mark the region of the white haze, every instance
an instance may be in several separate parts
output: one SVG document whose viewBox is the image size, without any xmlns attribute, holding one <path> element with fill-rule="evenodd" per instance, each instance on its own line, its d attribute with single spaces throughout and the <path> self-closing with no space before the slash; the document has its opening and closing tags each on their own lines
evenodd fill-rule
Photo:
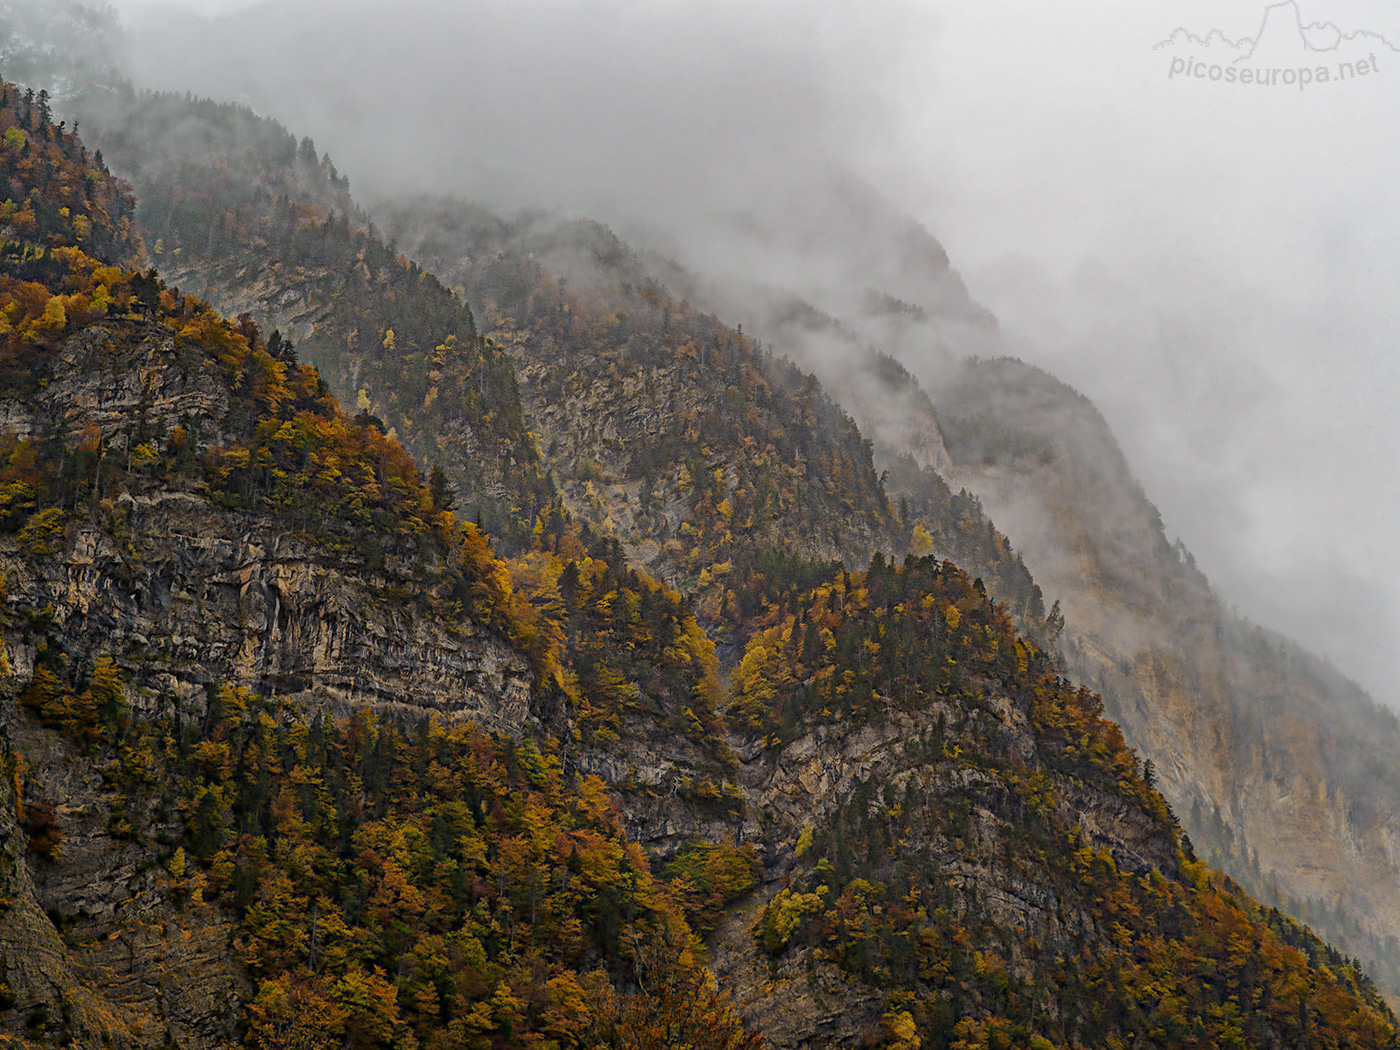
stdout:
<svg viewBox="0 0 1400 1050">
<path fill-rule="evenodd" d="M 716 262 L 729 243 L 720 221 L 743 203 L 753 211 L 801 210 L 832 178 L 855 172 L 939 237 L 976 298 L 994 311 L 1015 353 L 1073 384 L 1100 406 L 1171 533 L 1182 538 L 1225 598 L 1252 619 L 1305 640 L 1387 703 L 1400 703 L 1400 560 L 1392 538 L 1400 499 L 1400 360 L 1393 345 L 1400 327 L 1400 53 L 1379 48 L 1377 75 L 1352 83 L 1264 89 L 1167 78 L 1169 55 L 1151 48 L 1178 26 L 1242 37 L 1258 28 L 1262 2 L 1035 3 L 1019 0 L 876 4 L 502 0 L 447 4 L 291 0 L 255 7 L 213 0 L 177 8 L 122 4 L 132 28 L 132 70 L 139 83 L 244 100 L 329 152 L 362 199 L 407 191 L 449 192 L 504 207 L 550 205 L 647 230 L 684 259 Z M 1400 37 L 1396 5 L 1302 0 L 1304 18 Z M 830 295 L 842 272 L 813 273 L 798 260 L 774 281 L 809 282 L 814 300 Z"/>
</svg>

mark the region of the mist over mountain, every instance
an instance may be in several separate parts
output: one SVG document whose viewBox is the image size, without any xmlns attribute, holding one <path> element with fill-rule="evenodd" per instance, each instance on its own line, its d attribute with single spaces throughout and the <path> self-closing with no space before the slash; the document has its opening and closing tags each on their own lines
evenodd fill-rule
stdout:
<svg viewBox="0 0 1400 1050">
<path fill-rule="evenodd" d="M 804 300 L 871 342 L 881 333 L 860 326 L 864 291 L 903 269 L 898 251 L 862 251 L 881 240 L 848 199 L 853 186 L 912 216 L 948 247 L 975 300 L 992 308 L 1005 341 L 916 331 L 899 356 L 928 386 L 951 354 L 1012 352 L 1072 382 L 1103 410 L 1168 525 L 1244 615 L 1308 640 L 1387 703 L 1395 700 L 1400 568 L 1388 532 L 1400 492 L 1387 458 L 1400 441 L 1384 393 L 1398 382 L 1383 333 L 1393 329 L 1394 209 L 1385 205 L 1395 172 L 1384 119 L 1400 77 L 1296 97 L 1238 98 L 1168 83 L 1150 47 L 1179 23 L 1254 31 L 1257 7 L 1179 4 L 1130 13 L 1102 4 L 1062 12 L 1019 3 L 990 12 L 968 3 L 867 5 L 857 16 L 834 5 L 537 3 L 326 5 L 308 2 L 222 7 L 212 22 L 188 7 L 124 5 L 127 67 L 139 83 L 239 100 L 316 136 L 366 200 L 425 190 L 481 201 L 503 212 L 534 206 L 597 218 L 706 279 L 712 302 L 757 333 L 782 301 Z M 1386 11 L 1339 3 L 1320 13 L 1384 33 Z M 721 293 L 759 277 L 774 295 L 763 303 Z M 843 354 L 840 341 L 806 339 L 813 354 Z"/>
<path fill-rule="evenodd" d="M 27 1043 L 385 1047 L 584 1045 L 804 1046 L 1391 1045 L 1400 979 L 1399 720 L 1305 648 L 1235 615 L 1152 499 L 1151 438 L 1212 498 L 1183 505 L 1236 519 L 1221 540 L 1246 584 L 1272 561 L 1292 581 L 1309 527 L 1259 510 L 1275 476 L 1252 477 L 1248 442 L 1282 412 L 1302 449 L 1360 472 L 1377 454 L 1318 442 L 1325 406 L 1299 357 L 1339 311 L 1351 326 L 1335 360 L 1364 361 L 1376 309 L 1346 311 L 1359 291 L 1305 250 L 1239 288 L 1260 207 L 1173 240 L 1162 223 L 1199 183 L 1191 164 L 1114 185 L 1152 152 L 1138 144 L 1048 207 L 1035 191 L 1104 156 L 1112 118 L 1029 169 L 957 137 L 981 123 L 988 144 L 1031 146 L 1049 131 L 987 119 L 1028 82 L 976 83 L 946 45 L 961 38 L 991 72 L 1031 29 L 1060 44 L 1070 27 L 1031 13 L 1009 33 L 964 8 L 880 8 L 853 24 L 824 8 L 410 7 L 390 26 L 376 6 L 221 8 L 215 21 L 164 8 L 114 13 L 68 2 L 0 10 L 0 74 L 18 70 L 53 93 L 1 84 L 0 333 L 0 770 L 0 1029 Z M 1362 578 L 1385 567 L 1357 520 L 1305 558 L 1321 592 L 1298 631 L 1306 646 L 1348 640 L 1384 664 Z M 1062 360 L 1075 385 L 1007 352 Z M 1316 188 L 1295 170 L 1261 201 Z M 1107 22 L 1078 44 L 1105 47 L 1121 37 Z M 1309 245 L 1311 219 L 1274 242 Z M 916 114 L 916 91 L 953 106 Z"/>
</svg>

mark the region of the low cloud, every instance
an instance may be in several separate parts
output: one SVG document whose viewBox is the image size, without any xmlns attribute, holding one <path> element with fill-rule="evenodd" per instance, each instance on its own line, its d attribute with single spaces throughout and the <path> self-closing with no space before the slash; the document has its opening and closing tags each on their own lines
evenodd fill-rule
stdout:
<svg viewBox="0 0 1400 1050">
<path fill-rule="evenodd" d="M 1400 564 L 1391 537 L 1400 503 L 1397 306 L 1400 158 L 1394 114 L 1400 101 L 1400 55 L 1380 51 L 1374 76 L 1290 92 L 1242 92 L 1238 85 L 1169 78 L 1169 56 L 1152 49 L 1178 27 L 1237 38 L 1258 30 L 1265 6 L 1259 2 L 1047 5 L 1018 0 L 917 4 L 735 3 L 518 0 L 462 4 L 289 1 L 204 14 L 130 5 L 130 69 L 140 83 L 243 100 L 329 151 L 362 200 L 408 192 L 450 193 L 505 209 L 544 206 L 598 217 L 709 278 L 712 292 L 762 276 L 778 297 L 798 295 L 868 340 L 889 337 L 856 321 L 867 284 L 888 289 L 911 271 L 907 256 L 873 249 L 894 227 L 857 221 L 842 186 L 882 202 L 868 215 L 908 215 L 945 245 L 974 298 L 996 313 L 1003 343 L 987 343 L 976 325 L 933 336 L 902 328 L 899 357 L 927 382 L 948 354 L 1004 347 L 1074 384 L 1101 408 L 1172 535 L 1180 535 L 1225 598 L 1247 616 L 1303 639 L 1390 703 L 1400 702 Z M 1400 41 L 1400 14 L 1379 4 L 1299 2 L 1302 17 Z M 894 293 L 921 305 L 955 286 L 926 281 Z"/>
</svg>

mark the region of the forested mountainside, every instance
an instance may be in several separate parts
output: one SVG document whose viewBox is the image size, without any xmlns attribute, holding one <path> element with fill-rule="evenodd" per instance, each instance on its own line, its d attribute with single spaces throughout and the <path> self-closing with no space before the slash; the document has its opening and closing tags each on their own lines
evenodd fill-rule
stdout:
<svg viewBox="0 0 1400 1050">
<path fill-rule="evenodd" d="M 935 546 L 983 574 L 996 598 L 1023 616 L 1033 600 L 1032 626 L 1044 640 L 1070 624 L 1061 649 L 1075 678 L 1102 692 L 1133 743 L 1161 769 L 1163 785 L 1199 844 L 1254 892 L 1364 956 L 1393 994 L 1400 994 L 1397 863 L 1391 826 L 1396 806 L 1393 770 L 1400 739 L 1394 717 L 1297 646 L 1245 624 L 1226 609 L 1182 549 L 1173 547 L 1099 415 L 1080 395 L 1017 361 L 969 362 L 934 387 L 942 421 L 898 364 L 869 352 L 838 322 L 799 302 L 757 328 L 797 354 L 812 330 L 844 349 L 827 370 L 848 404 L 883 405 L 901 424 L 871 449 L 889 500 L 929 532 Z M 645 285 L 649 265 L 685 288 L 699 282 L 675 266 L 640 259 L 597 225 L 530 215 L 514 224 L 450 201 L 386 208 L 384 226 L 483 304 L 495 303 L 496 288 L 476 275 L 513 253 L 527 273 L 557 272 L 595 295 Z M 860 316 L 908 326 L 894 341 L 936 338 L 938 328 L 923 308 L 887 297 L 864 302 Z M 992 520 L 1010 524 L 1040 583 L 1031 593 L 1020 582 L 1018 557 L 1011 573 L 997 570 L 997 548 L 1009 544 L 986 520 L 981 498 Z M 947 481 L 929 485 L 930 468 L 948 454 Z M 1063 607 L 1046 612 L 1039 599 L 1042 588 Z M 985 545 L 966 542 L 986 528 Z"/>
<path fill-rule="evenodd" d="M 432 276 L 385 244 L 350 200 L 348 183 L 306 137 L 299 142 L 279 125 L 240 107 L 167 94 L 139 93 L 126 90 L 89 91 L 73 104 L 92 139 L 104 148 L 104 158 L 133 182 L 142 203 L 141 223 L 151 232 L 150 259 L 170 281 L 215 303 L 229 315 L 251 314 L 294 346 L 301 359 L 315 364 L 342 400 L 384 418 L 407 448 L 424 463 L 447 462 L 446 447 L 463 512 L 499 534 L 549 501 L 549 491 L 514 389 L 514 373 L 508 360 L 478 334 L 470 309 Z"/>
<path fill-rule="evenodd" d="M 193 296 L 118 264 L 130 231 L 110 258 L 87 254 L 40 192 L 47 225 L 0 244 L 6 511 L 0 529 L 5 584 L 0 962 L 0 1019 L 12 1043 L 212 1047 L 617 1046 L 781 1046 L 1396 1046 L 1395 1020 L 1356 965 L 1197 861 L 1143 765 L 1089 691 L 1072 685 L 966 572 L 928 556 L 856 569 L 789 556 L 786 571 L 739 580 L 753 609 L 728 685 L 688 599 L 626 566 L 619 543 L 549 507 L 518 526 L 531 543 L 503 561 L 478 527 L 455 516 L 445 474 L 421 471 L 369 411 L 346 415 L 317 372 L 248 320 L 224 321 Z M 67 131 L 37 122 L 80 177 L 110 179 Z M 0 109 L 9 128 L 34 114 L 11 87 Z M 11 167 L 10 190 L 29 196 L 25 172 Z"/>
<path fill-rule="evenodd" d="M 952 493 L 935 468 L 945 457 L 933 407 L 897 363 L 845 339 L 867 382 L 867 414 L 881 397 L 918 406 L 894 431 L 872 441 L 826 395 L 816 380 L 742 333 L 672 296 L 631 249 L 598 223 L 539 215 L 508 221 L 461 202 L 424 200 L 380 209 L 386 230 L 475 301 L 517 358 L 530 417 L 558 430 L 561 420 L 580 433 L 558 453 L 561 472 L 581 455 L 601 468 L 592 491 L 610 491 L 614 500 L 596 505 L 647 557 L 657 542 L 691 544 L 633 510 L 632 490 L 655 490 L 677 475 L 682 487 L 671 487 L 700 523 L 715 516 L 700 490 L 686 500 L 684 479 L 696 477 L 696 446 L 704 463 L 738 473 L 712 501 L 723 511 L 726 496 L 776 490 L 775 506 L 701 528 L 701 557 L 722 565 L 731 558 L 709 540 L 709 533 L 728 533 L 724 544 L 798 543 L 804 553 L 863 565 L 872 550 L 952 557 L 981 576 L 1024 626 L 1046 638 L 1051 630 L 1039 590 L 1008 543 L 966 493 Z M 626 376 L 648 376 L 658 371 L 669 378 L 670 392 L 649 381 L 641 392 L 628 388 Z M 640 427 L 639 409 L 671 423 L 671 434 L 657 434 Z M 732 344 L 738 353 L 727 360 L 701 349 Z M 615 423 L 600 433 L 588 432 L 600 415 Z M 599 376 L 622 377 L 620 390 L 598 383 Z M 684 282 L 693 280 L 671 263 L 665 271 Z M 883 510 L 882 520 L 868 518 L 871 507 Z"/>
<path fill-rule="evenodd" d="M 1154 760 L 1162 784 L 1200 849 L 1258 895 L 1308 922 L 1330 939 L 1364 958 L 1393 995 L 1400 989 L 1400 868 L 1394 825 L 1400 794 L 1394 756 L 1400 753 L 1400 723 L 1353 684 L 1294 643 L 1252 626 L 1224 607 L 1183 547 L 1169 544 L 1156 511 L 1138 486 L 1104 421 L 1087 400 L 1045 373 L 1014 360 L 972 362 L 938 397 L 957 483 L 976 491 L 997 521 L 1027 523 L 1016 534 L 1041 586 L 1061 601 L 1067 623 L 1061 646 L 1074 676 L 1097 690 L 1131 742 Z"/>
<path fill-rule="evenodd" d="M 656 881 L 603 788 L 521 739 L 542 713 L 570 722 L 552 703 L 550 653 L 479 530 L 444 508 L 444 490 L 369 420 L 344 416 L 314 369 L 288 360 L 248 322 L 224 322 L 194 298 L 82 251 L 60 220 L 4 242 L 6 509 L 4 523 L 4 902 L 0 923 L 3 1027 L 27 1043 L 154 1045 L 377 1045 L 480 1041 L 490 1034 L 561 1029 L 578 1045 L 599 1045 L 660 1018 L 719 1047 L 748 1041 L 707 989 L 678 903 Z M 657 594 L 649 609 L 695 677 L 705 674 L 706 645 L 674 595 Z M 112 178 L 88 163 L 75 138 L 34 116 L 34 136 L 60 144 L 72 176 Z M 563 618 L 609 577 L 606 565 L 579 553 Z M 512 873 L 544 871 L 538 849 L 565 865 L 547 905 Z M 6 127 L 23 124 L 31 108 L 6 87 Z M 404 961 L 415 948 L 419 987 L 398 999 Z M 10 166 L 10 188 L 29 188 L 25 170 Z M 653 976 L 653 994 L 638 990 L 638 972 Z M 109 221 L 97 232 L 130 246 Z"/>
<path fill-rule="evenodd" d="M 86 150 L 75 136 L 65 135 L 66 121 L 54 122 L 49 92 L 30 88 L 20 97 L 7 97 L 4 104 L 10 108 L 3 145 L 6 200 L 0 211 L 8 236 L 46 247 L 77 245 L 99 257 L 134 263 L 144 254 L 133 225 L 135 203 L 128 187 L 113 179 L 100 163 L 89 165 Z M 6 89 L 12 93 L 21 90 L 10 84 Z"/>
<path fill-rule="evenodd" d="M 707 623 L 731 618 L 732 587 L 716 582 L 733 567 L 752 572 L 763 550 L 781 546 L 807 557 L 864 565 L 874 551 L 949 555 L 974 568 L 1029 629 L 1046 632 L 1047 614 L 1037 589 L 1013 552 L 969 497 L 951 492 L 930 465 L 942 452 L 932 408 L 919 459 L 876 453 L 812 378 L 642 276 L 630 251 L 596 223 L 521 220 L 519 228 L 470 207 L 442 204 L 429 217 L 437 239 L 423 239 L 424 218 L 411 210 L 389 212 L 389 222 L 417 257 L 441 268 L 487 319 L 487 339 L 452 339 L 419 357 L 434 337 L 420 321 L 390 326 L 408 301 L 385 278 L 344 285 L 353 254 L 432 287 L 412 300 L 449 296 L 436 280 L 392 252 L 371 225 L 362 229 L 344 217 L 357 215 L 325 158 L 318 169 L 335 187 L 294 195 L 315 151 L 244 110 L 169 95 L 141 96 L 104 92 L 80 101 L 84 121 L 141 191 L 141 218 L 176 278 L 234 314 L 246 311 L 265 326 L 300 334 L 299 351 L 327 367 L 328 380 L 346 397 L 355 397 L 469 494 L 481 485 L 480 429 L 511 424 L 513 445 L 500 438 L 500 477 L 517 476 L 516 488 L 497 486 L 526 518 L 557 495 L 571 513 L 624 543 L 631 562 L 663 578 L 698 590 Z M 489 499 L 483 507 L 465 498 L 462 505 L 514 547 L 528 543 Z M 475 361 L 515 361 L 524 407 L 500 371 L 489 374 Z M 302 214 L 309 236 L 271 237 L 281 214 Z M 329 197 L 348 207 L 339 220 L 321 221 Z M 355 303 L 356 328 L 339 320 L 347 302 Z M 876 474 L 872 454 L 880 454 L 888 488 Z M 248 190 L 230 171 L 271 190 Z M 886 359 L 882 367 L 909 378 Z"/>
</svg>

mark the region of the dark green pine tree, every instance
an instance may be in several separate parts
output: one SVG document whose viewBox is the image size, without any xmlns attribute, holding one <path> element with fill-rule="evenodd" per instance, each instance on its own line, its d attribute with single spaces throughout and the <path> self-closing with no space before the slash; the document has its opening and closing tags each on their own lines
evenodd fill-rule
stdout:
<svg viewBox="0 0 1400 1050">
<path fill-rule="evenodd" d="M 431 471 L 429 481 L 429 488 L 433 506 L 437 511 L 452 510 L 456 507 L 456 493 L 454 487 L 450 484 L 440 463 L 435 463 Z"/>
</svg>

